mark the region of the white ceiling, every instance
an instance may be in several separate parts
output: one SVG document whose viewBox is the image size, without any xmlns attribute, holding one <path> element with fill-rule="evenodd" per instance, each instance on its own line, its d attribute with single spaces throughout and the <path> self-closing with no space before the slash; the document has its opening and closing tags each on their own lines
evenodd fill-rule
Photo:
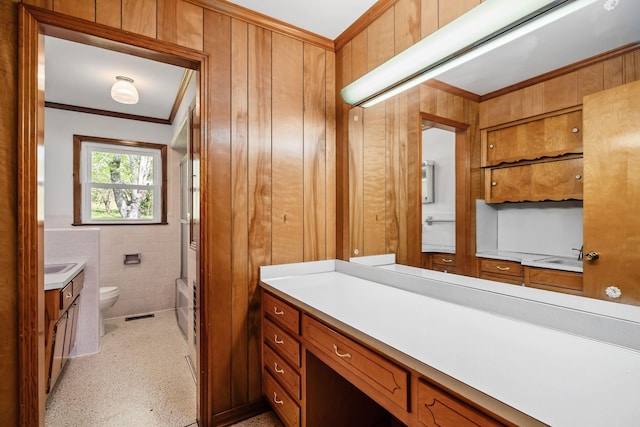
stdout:
<svg viewBox="0 0 640 427">
<path fill-rule="evenodd" d="M 589 6 L 563 19 L 436 77 L 440 80 L 479 95 L 483 95 L 566 65 L 603 53 L 626 44 L 640 41 L 640 0 L 620 0 L 618 7 L 611 12 L 606 12 L 602 6 L 602 0 L 596 0 Z M 179 67 L 55 38 L 45 37 L 45 101 L 164 119 L 168 118 L 185 71 Z M 375 0 L 325 0 L 321 2 L 310 2 L 298 0 L 231 0 L 231 2 L 320 35 L 334 39 L 375 3 Z M 134 79 L 140 95 L 139 103 L 132 106 L 117 103 L 110 98 L 110 88 L 118 74 Z"/>
<path fill-rule="evenodd" d="M 294 0 L 226 0 L 233 3 L 322 36 L 334 40 L 373 5 L 378 0 L 328 0 L 316 1 Z"/>
</svg>

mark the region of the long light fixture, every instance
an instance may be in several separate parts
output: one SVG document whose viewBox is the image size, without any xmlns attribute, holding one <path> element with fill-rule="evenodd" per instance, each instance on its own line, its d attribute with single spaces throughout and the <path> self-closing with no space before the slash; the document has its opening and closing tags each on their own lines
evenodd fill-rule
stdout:
<svg viewBox="0 0 640 427">
<path fill-rule="evenodd" d="M 369 72 L 342 89 L 341 94 L 346 103 L 367 108 L 445 72 L 483 54 L 529 33 L 588 5 L 598 0 L 486 0 L 481 4 Z"/>
<path fill-rule="evenodd" d="M 116 81 L 113 85 L 111 89 L 111 97 L 116 101 L 120 103 L 127 104 L 136 104 L 139 100 L 139 96 L 138 92 L 136 88 L 133 84 L 134 80 L 128 77 L 120 76 L 116 76 Z"/>
</svg>

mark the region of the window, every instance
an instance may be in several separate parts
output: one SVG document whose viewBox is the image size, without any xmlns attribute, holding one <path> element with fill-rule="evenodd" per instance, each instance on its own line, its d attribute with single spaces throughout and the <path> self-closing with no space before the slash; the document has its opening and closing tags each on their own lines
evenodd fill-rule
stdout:
<svg viewBox="0 0 640 427">
<path fill-rule="evenodd" d="M 166 224 L 166 145 L 74 135 L 74 225 L 94 224 Z"/>
</svg>

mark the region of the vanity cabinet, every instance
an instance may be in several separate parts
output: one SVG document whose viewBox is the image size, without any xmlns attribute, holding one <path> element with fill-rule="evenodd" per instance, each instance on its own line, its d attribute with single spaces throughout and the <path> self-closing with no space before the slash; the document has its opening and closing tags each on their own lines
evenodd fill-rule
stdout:
<svg viewBox="0 0 640 427">
<path fill-rule="evenodd" d="M 547 157 L 556 157 L 567 154 L 577 154 L 583 152 L 582 137 L 582 111 L 574 108 L 549 115 L 488 128 L 481 131 L 482 155 L 482 167 L 494 166 L 504 163 L 512 163 L 527 160 L 535 160 Z"/>
<path fill-rule="evenodd" d="M 461 400 L 424 376 L 402 365 L 379 349 L 370 347 L 348 335 L 335 325 L 327 323 L 263 290 L 262 294 L 263 360 L 262 391 L 265 398 L 286 427 L 311 427 L 333 425 L 340 426 L 363 425 L 380 427 L 419 426 L 457 427 L 462 426 L 494 426 L 503 425 L 471 402 Z"/>
<path fill-rule="evenodd" d="M 485 199 L 487 203 L 515 202 L 528 201 L 540 201 L 583 200 L 583 157 L 550 160 L 485 169 Z"/>
<path fill-rule="evenodd" d="M 577 295 L 583 295 L 583 282 L 582 273 L 533 267 L 527 267 L 524 268 L 525 274 L 525 286 L 536 288 Z"/>
<path fill-rule="evenodd" d="M 432 384 L 421 379 L 418 383 L 418 418 L 420 425 L 428 427 L 454 426 L 459 427 L 498 426 L 504 425 L 486 416 L 474 408 L 464 403 Z"/>
<path fill-rule="evenodd" d="M 423 253 L 422 268 L 449 273 L 456 273 L 456 255 L 447 253 Z"/>
<path fill-rule="evenodd" d="M 302 393 L 300 368 L 301 364 L 300 321 L 300 311 L 294 308 L 289 304 L 263 291 L 262 296 L 262 332 L 263 342 L 262 351 L 263 366 L 262 387 L 264 395 L 280 418 L 287 427 L 301 426 L 301 403 Z"/>
<path fill-rule="evenodd" d="M 76 337 L 80 294 L 84 284 L 84 271 L 82 271 L 67 284 L 63 288 L 45 291 L 45 364 L 46 392 L 49 393 L 53 388 L 73 349 Z"/>
<path fill-rule="evenodd" d="M 524 282 L 524 270 L 522 264 L 519 262 L 480 258 L 480 278 L 518 285 L 522 285 Z"/>
</svg>

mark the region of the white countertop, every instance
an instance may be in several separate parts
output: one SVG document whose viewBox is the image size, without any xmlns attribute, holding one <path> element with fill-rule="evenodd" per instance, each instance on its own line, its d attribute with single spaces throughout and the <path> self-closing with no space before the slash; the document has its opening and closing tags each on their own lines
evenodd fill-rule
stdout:
<svg viewBox="0 0 640 427">
<path fill-rule="evenodd" d="M 285 266 L 261 267 L 261 280 L 266 288 L 316 314 L 338 321 L 407 357 L 399 362 L 425 373 L 436 370 L 462 383 L 544 423 L 555 426 L 637 426 L 640 422 L 639 387 L 640 381 L 640 351 L 513 319 L 390 286 L 356 276 L 368 275 L 390 281 L 394 280 L 434 286 L 433 281 L 377 268 L 334 261 L 326 261 Z M 443 281 L 437 286 L 448 290 Z"/>
<path fill-rule="evenodd" d="M 75 263 L 76 265 L 72 268 L 64 273 L 50 274 L 45 274 L 44 279 L 45 291 L 59 289 L 63 288 L 67 284 L 82 270 L 86 267 L 86 260 L 76 259 L 72 259 L 74 260 L 59 261 L 47 263 L 45 264 L 58 264 Z"/>
</svg>

